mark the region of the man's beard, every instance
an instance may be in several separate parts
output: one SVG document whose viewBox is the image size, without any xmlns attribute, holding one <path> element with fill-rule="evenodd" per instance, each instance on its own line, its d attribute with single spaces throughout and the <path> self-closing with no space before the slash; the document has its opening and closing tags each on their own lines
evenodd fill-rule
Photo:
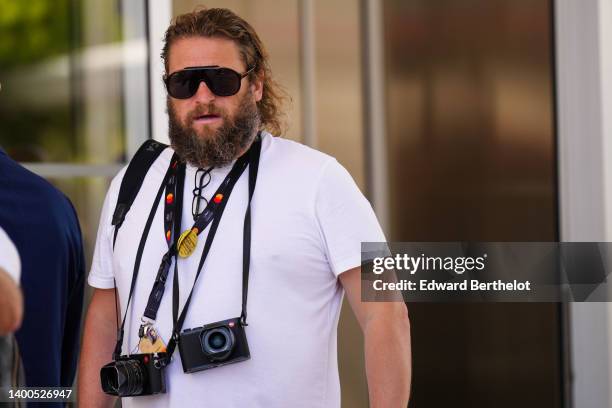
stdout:
<svg viewBox="0 0 612 408">
<path fill-rule="evenodd" d="M 187 115 L 186 126 L 181 124 L 168 98 L 167 104 L 169 117 L 169 138 L 173 149 L 181 159 L 194 166 L 200 168 L 212 166 L 218 167 L 226 165 L 237 159 L 238 155 L 248 147 L 253 140 L 260 125 L 260 116 L 256 104 L 252 102 L 250 92 L 242 98 L 233 118 L 212 103 L 207 105 L 200 105 Z M 190 126 L 195 118 L 204 114 L 217 115 L 221 117 L 223 121 L 222 125 L 215 131 L 204 127 L 199 134 Z"/>
</svg>

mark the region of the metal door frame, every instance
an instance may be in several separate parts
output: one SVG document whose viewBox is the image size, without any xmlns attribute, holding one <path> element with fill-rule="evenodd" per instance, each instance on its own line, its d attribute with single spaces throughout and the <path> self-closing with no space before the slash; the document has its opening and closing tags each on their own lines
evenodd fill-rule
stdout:
<svg viewBox="0 0 612 408">
<path fill-rule="evenodd" d="M 560 241 L 612 241 L 612 49 L 612 4 L 607 0 L 558 0 L 554 2 L 555 16 L 555 26 L 557 134 L 559 187 Z M 569 379 L 571 395 L 565 405 L 583 408 L 612 407 L 612 389 L 610 385 L 612 366 L 612 305 L 607 303 L 571 303 L 569 307 Z"/>
</svg>

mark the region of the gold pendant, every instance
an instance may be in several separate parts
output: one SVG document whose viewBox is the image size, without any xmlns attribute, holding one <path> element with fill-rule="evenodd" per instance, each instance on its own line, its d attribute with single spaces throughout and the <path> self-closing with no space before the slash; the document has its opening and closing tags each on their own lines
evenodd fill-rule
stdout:
<svg viewBox="0 0 612 408">
<path fill-rule="evenodd" d="M 197 245 L 198 240 L 197 229 L 196 228 L 184 231 L 180 236 L 177 242 L 178 253 L 180 257 L 185 258 L 189 257 L 195 250 Z"/>
</svg>

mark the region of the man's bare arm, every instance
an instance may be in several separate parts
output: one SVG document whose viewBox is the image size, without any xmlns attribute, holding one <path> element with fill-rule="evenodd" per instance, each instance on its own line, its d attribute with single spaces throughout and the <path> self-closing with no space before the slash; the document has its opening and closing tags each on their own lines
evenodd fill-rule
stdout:
<svg viewBox="0 0 612 408">
<path fill-rule="evenodd" d="M 17 283 L 0 267 L 0 335 L 4 335 L 15 331 L 20 327 L 23 314 L 23 301 L 21 291 Z"/>
<path fill-rule="evenodd" d="M 100 380 L 100 368 L 111 360 L 116 340 L 117 327 L 116 323 L 115 298 L 113 289 L 95 289 L 88 309 L 84 328 L 83 343 L 80 356 L 78 382 L 78 406 L 100 408 L 114 406 L 116 398 L 102 392 Z"/>
<path fill-rule="evenodd" d="M 358 267 L 340 274 L 340 280 L 347 294 L 347 298 L 364 334 L 365 348 L 365 361 L 370 403 L 371 408 L 405 408 L 409 401 L 411 378 L 411 359 L 410 326 L 407 309 L 403 302 L 361 302 L 360 275 L 362 270 Z"/>
</svg>

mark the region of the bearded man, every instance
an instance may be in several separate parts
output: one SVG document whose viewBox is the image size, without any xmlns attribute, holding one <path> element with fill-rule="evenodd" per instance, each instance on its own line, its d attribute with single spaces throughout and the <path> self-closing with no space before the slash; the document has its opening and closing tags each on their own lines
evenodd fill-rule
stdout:
<svg viewBox="0 0 612 408">
<path fill-rule="evenodd" d="M 104 203 L 89 282 L 95 289 L 86 320 L 79 372 L 79 402 L 86 407 L 112 406 L 119 395 L 125 407 L 340 407 L 340 392 L 337 358 L 337 325 L 344 291 L 364 333 L 367 376 L 371 407 L 406 407 L 410 383 L 410 335 L 406 307 L 400 303 L 365 303 L 360 298 L 360 242 L 386 240 L 372 209 L 346 170 L 332 157 L 294 142 L 273 136 L 281 133 L 281 92 L 273 80 L 266 51 L 255 31 L 248 23 L 227 9 L 203 9 L 177 17 L 166 33 L 162 57 L 165 63 L 171 149 L 164 150 L 149 168 L 129 211 L 119 223 L 115 217 L 125 169 L 113 180 Z"/>
</svg>

